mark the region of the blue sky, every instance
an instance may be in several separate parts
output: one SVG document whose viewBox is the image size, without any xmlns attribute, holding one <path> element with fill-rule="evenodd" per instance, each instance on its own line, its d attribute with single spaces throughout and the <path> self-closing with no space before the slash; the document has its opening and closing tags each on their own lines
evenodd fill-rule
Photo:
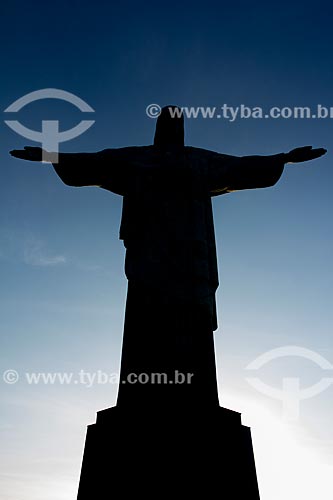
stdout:
<svg viewBox="0 0 333 500">
<path fill-rule="evenodd" d="M 16 99 L 37 89 L 56 88 L 77 94 L 95 109 L 95 125 L 81 136 L 61 146 L 63 151 L 95 151 L 111 147 L 151 144 L 156 122 L 145 115 L 146 106 L 152 103 L 186 106 L 293 106 L 333 106 L 332 87 L 333 81 L 331 7 L 329 2 L 294 3 L 234 2 L 228 6 L 220 2 L 88 2 L 24 3 L 13 0 L 1 6 L 1 113 Z M 89 388 L 80 384 L 29 385 L 23 376 L 27 372 L 117 372 L 119 367 L 126 284 L 123 271 L 124 249 L 118 237 L 122 198 L 97 188 L 74 189 L 63 185 L 50 166 L 25 162 L 9 157 L 8 151 L 32 144 L 1 123 L 0 267 L 1 271 L 1 371 L 15 369 L 22 377 L 16 385 L 1 383 L 1 499 L 6 500 L 68 500 L 75 498 L 81 462 L 86 425 L 94 421 L 96 411 L 115 404 L 117 384 L 95 384 Z M 223 120 L 198 118 L 186 120 L 186 144 L 235 155 L 274 154 L 308 144 L 329 149 L 326 157 L 301 165 L 287 166 L 279 183 L 273 188 L 231 194 L 213 199 L 220 277 L 218 296 L 219 330 L 215 333 L 221 404 L 242 412 L 252 428 L 262 500 L 312 499 L 320 483 L 322 500 L 333 496 L 326 486 L 333 467 L 333 437 L 331 426 L 333 387 L 302 403 L 299 421 L 286 423 L 282 419 L 281 403 L 256 392 L 247 382 L 246 366 L 262 353 L 278 347 L 296 345 L 317 352 L 333 363 L 332 320 L 332 179 L 331 153 L 332 119 Z M 283 377 L 299 377 L 304 388 L 329 375 L 308 360 L 297 358 L 278 359 L 260 370 L 260 377 L 268 384 L 280 388 Z M 68 103 L 47 100 L 25 106 L 18 118 L 26 126 L 40 130 L 42 119 L 59 119 L 62 131 L 75 125 L 82 119 L 81 113 Z"/>
</svg>

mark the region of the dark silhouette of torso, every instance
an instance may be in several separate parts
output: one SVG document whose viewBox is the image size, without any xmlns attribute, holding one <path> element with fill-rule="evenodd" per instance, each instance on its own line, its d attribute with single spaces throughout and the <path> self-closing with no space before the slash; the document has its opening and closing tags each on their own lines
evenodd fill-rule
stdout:
<svg viewBox="0 0 333 500">
<path fill-rule="evenodd" d="M 213 332 L 217 327 L 215 293 L 218 286 L 218 276 L 211 197 L 237 190 L 271 186 L 276 183 L 283 172 L 285 155 L 235 157 L 184 145 L 183 118 L 171 118 L 166 107 L 157 121 L 154 145 L 105 150 L 98 153 L 59 154 L 59 164 L 54 164 L 55 170 L 65 183 L 72 186 L 96 185 L 123 196 L 123 207 L 120 234 L 126 248 L 125 272 L 129 283 L 126 310 L 120 386 L 117 405 L 146 403 L 144 404 L 189 404 L 200 401 L 210 405 L 218 405 L 213 336 Z M 173 382 L 157 386 L 149 384 L 128 384 L 127 379 L 130 374 L 164 372 L 172 380 L 175 371 L 195 374 L 190 384 L 175 386 Z"/>
</svg>

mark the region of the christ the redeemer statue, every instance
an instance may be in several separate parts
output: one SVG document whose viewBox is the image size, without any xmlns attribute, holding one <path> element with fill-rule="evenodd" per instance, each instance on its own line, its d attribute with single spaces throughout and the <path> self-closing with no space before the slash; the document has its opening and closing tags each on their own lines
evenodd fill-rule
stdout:
<svg viewBox="0 0 333 500">
<path fill-rule="evenodd" d="M 120 235 L 126 248 L 125 271 L 128 283 L 120 382 L 117 406 L 203 405 L 209 408 L 219 406 L 216 378 L 213 332 L 217 327 L 215 300 L 218 278 L 211 197 L 240 190 L 273 186 L 280 179 L 285 165 L 315 159 L 326 153 L 326 149 L 314 149 L 310 146 L 298 148 L 289 152 L 267 156 L 232 156 L 184 145 L 184 126 L 182 113 L 173 117 L 176 107 L 164 107 L 157 121 L 154 144 L 149 146 L 108 149 L 95 153 L 60 153 L 58 163 L 52 165 L 64 183 L 70 186 L 98 186 L 124 197 Z M 26 160 L 42 161 L 42 148 L 27 147 L 23 150 L 10 151 L 13 156 Z M 164 374 L 159 379 L 155 374 Z"/>
</svg>

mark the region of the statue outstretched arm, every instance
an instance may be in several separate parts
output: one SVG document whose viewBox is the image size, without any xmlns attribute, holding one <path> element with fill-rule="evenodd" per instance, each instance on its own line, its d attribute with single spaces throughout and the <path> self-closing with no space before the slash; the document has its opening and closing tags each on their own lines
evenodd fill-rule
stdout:
<svg viewBox="0 0 333 500">
<path fill-rule="evenodd" d="M 106 149 L 102 151 L 94 153 L 59 153 L 58 158 L 58 163 L 53 163 L 53 167 L 61 179 L 66 185 L 78 187 L 89 186 L 96 186 L 101 187 L 121 195 L 125 194 L 130 177 L 130 173 L 135 157 L 134 148 L 120 148 L 118 149 Z M 26 147 L 22 150 L 14 150 L 9 153 L 17 158 L 33 161 L 41 162 L 43 154 L 42 148 L 34 147 Z"/>
<path fill-rule="evenodd" d="M 226 155 L 216 153 L 212 153 L 208 161 L 208 184 L 212 196 L 245 189 L 252 189 L 272 186 L 277 183 L 282 174 L 286 164 L 303 162 L 318 158 L 326 153 L 324 148 L 314 149 L 310 146 L 305 147 L 297 148 L 287 153 L 265 156 L 256 155 L 239 157 Z"/>
</svg>

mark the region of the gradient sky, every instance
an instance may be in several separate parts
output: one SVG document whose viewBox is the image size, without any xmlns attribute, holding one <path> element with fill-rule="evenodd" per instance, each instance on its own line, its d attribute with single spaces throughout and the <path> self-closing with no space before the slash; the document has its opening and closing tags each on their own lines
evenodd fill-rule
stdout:
<svg viewBox="0 0 333 500">
<path fill-rule="evenodd" d="M 95 124 L 87 133 L 61 146 L 63 151 L 96 151 L 111 147 L 151 144 L 156 121 L 147 117 L 144 109 L 151 103 L 187 106 L 314 106 L 333 106 L 332 9 L 330 2 L 231 2 L 128 2 L 21 2 L 14 0 L 1 3 L 1 113 L 18 98 L 37 89 L 58 88 L 77 94 L 95 109 Z M 1 372 L 13 368 L 21 375 L 19 383 L 10 385 L 0 381 L 1 500 L 73 500 L 76 494 L 87 423 L 94 423 L 96 411 L 115 404 L 117 384 L 95 384 L 89 388 L 81 384 L 28 385 L 25 372 L 117 372 L 119 367 L 126 286 L 123 270 L 124 250 L 118 236 L 122 198 L 97 188 L 73 189 L 62 184 L 50 165 L 24 162 L 10 157 L 7 151 L 34 144 L 16 134 L 2 122 L 1 129 L 0 237 L 1 299 Z M 331 154 L 332 119 L 211 120 L 200 118 L 186 121 L 186 144 L 235 155 L 274 154 L 307 144 L 328 149 L 326 157 L 306 164 L 287 166 L 277 186 L 264 190 L 244 191 L 213 199 L 220 277 L 218 300 L 219 329 L 215 334 L 221 404 L 243 413 L 244 422 L 251 424 L 262 500 L 332 499 L 330 480 L 333 470 L 332 387 L 301 404 L 299 420 L 284 422 L 281 402 L 260 394 L 248 384 L 246 365 L 268 350 L 291 345 L 307 348 L 333 362 L 332 319 L 332 182 L 333 178 Z M 254 375 L 278 389 L 284 377 L 299 377 L 304 388 L 331 374 L 306 359 L 293 357 L 274 360 Z M 80 122 L 82 113 L 68 103 L 46 100 L 27 105 L 16 118 L 30 128 L 41 129 L 41 119 L 59 119 L 62 131 Z"/>
</svg>

